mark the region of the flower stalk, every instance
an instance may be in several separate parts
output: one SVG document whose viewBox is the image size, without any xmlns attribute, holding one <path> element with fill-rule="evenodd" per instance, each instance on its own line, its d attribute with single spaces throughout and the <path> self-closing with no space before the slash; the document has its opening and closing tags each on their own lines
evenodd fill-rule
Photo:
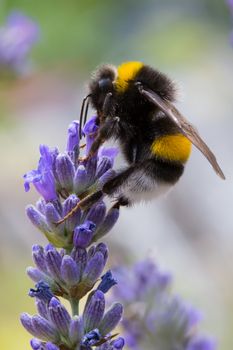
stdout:
<svg viewBox="0 0 233 350">
<path fill-rule="evenodd" d="M 115 302 L 109 310 L 105 311 L 105 295 L 116 282 L 110 270 L 104 274 L 105 267 L 108 257 L 108 249 L 105 243 L 94 243 L 110 231 L 119 217 L 119 209 L 114 209 L 107 210 L 106 204 L 100 200 L 87 210 L 78 210 L 62 224 L 58 225 L 56 223 L 74 208 L 83 195 L 102 187 L 106 177 L 109 178 L 109 173 L 114 174 L 112 167 L 117 153 L 116 149 L 100 149 L 97 155 L 84 164 L 78 158 L 80 153 L 79 136 L 79 123 L 75 121 L 69 125 L 66 151 L 60 154 L 57 148 L 51 149 L 44 145 L 40 146 L 40 157 L 38 168 L 24 175 L 25 190 L 28 191 L 32 183 L 41 197 L 35 205 L 29 205 L 26 210 L 27 215 L 30 220 L 47 238 L 50 242 L 44 247 L 35 244 L 32 249 L 32 255 L 35 266 L 27 269 L 28 276 L 36 283 L 35 288 L 30 288 L 29 295 L 35 298 L 38 314 L 34 316 L 23 313 L 21 317 L 21 321 L 26 330 L 35 337 L 31 341 L 31 347 L 35 350 L 91 350 L 93 346 L 98 350 L 121 350 L 124 345 L 124 340 L 112 333 L 122 318 L 123 309 L 121 304 Z M 86 137 L 86 153 L 93 141 L 93 130 L 98 130 L 95 116 L 85 125 L 84 130 Z M 79 312 L 79 303 L 84 296 L 88 296 L 82 316 Z M 71 304 L 72 316 L 66 309 L 59 298 L 67 299 Z"/>
</svg>

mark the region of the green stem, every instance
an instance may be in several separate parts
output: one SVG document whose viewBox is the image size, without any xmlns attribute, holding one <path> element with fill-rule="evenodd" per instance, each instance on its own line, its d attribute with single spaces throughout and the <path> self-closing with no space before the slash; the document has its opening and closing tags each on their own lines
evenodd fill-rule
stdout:
<svg viewBox="0 0 233 350">
<path fill-rule="evenodd" d="M 79 300 L 72 298 L 71 297 L 70 301 L 72 312 L 73 317 L 75 315 L 79 315 Z"/>
</svg>

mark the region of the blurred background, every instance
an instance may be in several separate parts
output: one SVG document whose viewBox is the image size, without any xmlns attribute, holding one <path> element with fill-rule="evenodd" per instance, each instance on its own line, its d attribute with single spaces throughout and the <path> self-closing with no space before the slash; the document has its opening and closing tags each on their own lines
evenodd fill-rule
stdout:
<svg viewBox="0 0 233 350">
<path fill-rule="evenodd" d="M 48 1 L 12 0 L 0 0 L 0 157 L 1 163 L 0 178 L 0 224 L 1 230 L 0 263 L 1 286 L 0 291 L 0 349 L 30 349 L 28 342 L 30 337 L 19 323 L 19 314 L 23 311 L 34 313 L 34 302 L 26 295 L 31 283 L 25 273 L 26 266 L 31 265 L 31 247 L 33 243 L 46 244 L 45 240 L 26 218 L 24 208 L 29 203 L 33 203 L 39 198 L 34 190 L 24 193 L 22 175 L 29 170 L 36 168 L 39 155 L 39 143 L 58 146 L 61 151 L 65 147 L 67 125 L 79 116 L 80 104 L 86 92 L 86 84 L 94 68 L 102 63 L 112 63 L 117 65 L 126 60 L 141 60 L 166 73 L 178 83 L 180 93 L 178 107 L 198 129 L 210 147 L 214 150 L 227 178 L 225 182 L 218 178 L 200 152 L 194 149 L 184 175 L 170 195 L 154 202 L 129 209 L 122 209 L 120 218 L 113 231 L 107 239 L 116 256 L 121 251 L 127 261 L 133 262 L 151 254 L 163 269 L 168 269 L 174 276 L 175 290 L 204 313 L 203 330 L 216 338 L 220 349 L 225 350 L 232 348 L 233 304 L 233 183 L 232 179 L 233 119 L 233 50 L 230 39 L 233 26 L 230 8 L 224 1 L 214 0 L 155 0 L 133 1 L 52 0 Z"/>
</svg>

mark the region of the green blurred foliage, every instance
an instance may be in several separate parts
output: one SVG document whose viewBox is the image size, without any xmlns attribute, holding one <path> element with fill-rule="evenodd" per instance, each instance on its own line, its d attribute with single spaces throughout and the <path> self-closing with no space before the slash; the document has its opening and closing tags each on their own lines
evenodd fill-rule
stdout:
<svg viewBox="0 0 233 350">
<path fill-rule="evenodd" d="M 88 70 L 103 61 L 111 61 L 118 64 L 121 60 L 136 59 L 144 60 L 148 55 L 159 64 L 163 62 L 178 64 L 182 64 L 195 56 L 208 45 L 212 33 L 219 35 L 222 30 L 226 28 L 229 16 L 226 6 L 218 0 L 197 0 L 187 1 L 183 0 L 171 1 L 156 1 L 151 0 L 139 1 L 127 0 L 123 1 L 103 0 L 98 1 L 92 0 L 53 0 L 36 2 L 31 0 L 1 0 L 0 10 L 0 18 L 3 22 L 9 12 L 13 10 L 21 10 L 38 22 L 41 28 L 41 40 L 34 50 L 32 56 L 40 66 L 49 66 L 63 62 L 78 68 Z"/>
</svg>

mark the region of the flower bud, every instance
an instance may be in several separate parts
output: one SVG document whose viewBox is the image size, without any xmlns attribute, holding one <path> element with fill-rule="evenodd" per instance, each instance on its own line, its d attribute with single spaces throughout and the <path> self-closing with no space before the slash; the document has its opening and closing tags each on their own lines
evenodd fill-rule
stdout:
<svg viewBox="0 0 233 350">
<path fill-rule="evenodd" d="M 40 213 L 33 205 L 30 205 L 26 207 L 26 213 L 28 217 L 34 226 L 35 226 L 41 231 L 44 233 L 48 232 L 49 230 L 48 224 L 47 224 L 45 216 Z"/>
<path fill-rule="evenodd" d="M 102 157 L 99 162 L 97 166 L 96 175 L 97 178 L 101 177 L 101 176 L 109 170 L 112 166 L 112 164 L 110 158 L 106 157 Z"/>
<path fill-rule="evenodd" d="M 65 228 L 68 232 L 72 232 L 76 226 L 80 224 L 81 216 L 81 211 L 82 210 L 78 209 L 65 221 Z M 72 194 L 64 201 L 63 206 L 63 217 L 67 215 L 77 204 L 79 201 L 78 197 L 74 194 Z"/>
<path fill-rule="evenodd" d="M 36 289 L 32 289 L 32 287 L 29 292 L 29 296 L 34 297 L 43 301 L 46 303 L 48 303 L 51 299 L 53 297 L 53 293 L 51 292 L 50 287 L 47 283 L 42 280 L 35 285 Z"/>
<path fill-rule="evenodd" d="M 79 121 L 75 120 L 69 125 L 68 130 L 67 146 L 66 148 L 67 152 L 77 152 L 79 145 Z"/>
<path fill-rule="evenodd" d="M 123 338 L 121 337 L 117 338 L 117 339 L 112 341 L 111 344 L 113 347 L 113 349 L 120 350 L 124 347 L 125 342 Z"/>
<path fill-rule="evenodd" d="M 61 276 L 62 278 L 68 286 L 73 286 L 77 284 L 80 278 L 80 272 L 75 261 L 69 255 L 65 255 L 62 259 L 61 268 Z"/>
<path fill-rule="evenodd" d="M 106 313 L 103 318 L 101 322 L 100 321 L 99 329 L 102 335 L 106 335 L 112 331 L 117 325 L 121 319 L 123 311 L 123 306 L 119 303 L 114 303 L 111 307 Z"/>
<path fill-rule="evenodd" d="M 75 173 L 73 181 L 73 188 L 75 193 L 78 194 L 82 193 L 86 188 L 88 184 L 87 174 L 87 170 L 85 169 L 84 165 L 79 165 Z"/>
<path fill-rule="evenodd" d="M 34 263 L 35 263 L 39 270 L 40 270 L 45 273 L 47 273 L 47 268 L 45 260 L 44 249 L 39 245 L 33 245 L 32 250 L 32 255 Z"/>
<path fill-rule="evenodd" d="M 85 270 L 84 270 L 82 279 L 87 285 L 92 286 L 100 276 L 103 270 L 105 265 L 104 260 L 103 254 L 100 252 L 96 252 L 95 254 L 87 263 Z"/>
<path fill-rule="evenodd" d="M 73 242 L 76 247 L 86 248 L 91 242 L 94 232 L 96 226 L 93 222 L 89 221 L 85 221 L 85 223 L 75 228 L 73 239 Z"/>
<path fill-rule="evenodd" d="M 104 219 L 106 212 L 106 206 L 104 202 L 102 201 L 100 202 L 97 203 L 97 204 L 90 208 L 90 209 L 86 217 L 86 220 L 92 221 L 96 226 L 97 227 L 101 224 Z"/>
<path fill-rule="evenodd" d="M 65 307 L 63 306 L 57 298 L 53 297 L 50 302 L 49 305 L 49 311 L 50 317 L 57 329 L 63 336 L 67 336 L 69 332 L 69 329 L 71 318 Z"/>
<path fill-rule="evenodd" d="M 72 344 L 80 343 L 83 337 L 84 333 L 84 326 L 83 322 L 82 317 L 78 316 L 74 316 L 71 320 L 70 324 L 69 333 L 69 338 Z"/>
<path fill-rule="evenodd" d="M 42 342 L 35 338 L 33 338 L 32 340 L 31 338 L 30 344 L 33 350 L 41 350 L 42 348 L 42 344 L 43 346 Z"/>
<path fill-rule="evenodd" d="M 87 262 L 87 253 L 86 249 L 82 248 L 78 248 L 74 247 L 71 252 L 71 256 L 76 263 L 79 270 L 80 271 L 79 273 L 81 276 L 86 266 Z"/>
<path fill-rule="evenodd" d="M 95 240 L 99 239 L 108 233 L 112 228 L 115 224 L 118 219 L 119 215 L 119 209 L 117 208 L 112 207 L 108 212 L 103 222 L 98 228 L 94 236 Z"/>
<path fill-rule="evenodd" d="M 114 279 L 110 270 L 109 270 L 101 277 L 101 281 L 97 288 L 97 289 L 102 291 L 104 293 L 108 292 L 111 287 L 117 283 L 116 279 Z"/>
<path fill-rule="evenodd" d="M 46 262 L 48 270 L 54 278 L 55 279 L 59 281 L 61 279 L 60 270 L 62 259 L 59 253 L 54 247 L 50 246 L 46 252 L 45 254 Z"/>
<path fill-rule="evenodd" d="M 32 326 L 35 331 L 35 335 L 39 338 L 43 340 L 48 340 L 55 341 L 55 342 L 59 339 L 59 335 L 56 329 L 52 326 L 50 322 L 42 317 L 37 315 L 33 315 L 35 316 L 32 316 Z M 37 332 L 37 336 L 36 334 Z"/>
<path fill-rule="evenodd" d="M 26 270 L 26 271 L 28 275 L 34 282 L 38 282 L 42 280 L 47 280 L 45 281 L 49 280 L 49 277 L 43 273 L 43 272 L 36 268 L 32 267 L 28 267 Z"/>
<path fill-rule="evenodd" d="M 74 165 L 71 160 L 69 156 L 65 154 L 59 154 L 56 159 L 56 172 L 61 188 L 65 188 L 68 191 L 72 191 L 73 187 L 73 179 L 75 171 Z"/>
<path fill-rule="evenodd" d="M 85 332 L 88 332 L 98 327 L 99 324 L 102 319 L 104 312 L 105 306 L 105 302 L 104 293 L 100 291 L 95 291 L 88 299 L 84 309 L 83 318 Z"/>
</svg>

